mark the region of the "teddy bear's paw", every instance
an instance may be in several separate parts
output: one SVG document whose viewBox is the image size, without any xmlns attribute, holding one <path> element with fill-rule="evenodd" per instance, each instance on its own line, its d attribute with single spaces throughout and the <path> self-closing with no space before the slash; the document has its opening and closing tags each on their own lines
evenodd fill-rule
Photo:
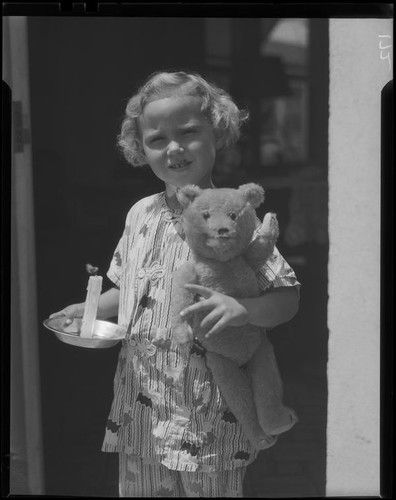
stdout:
<svg viewBox="0 0 396 500">
<path fill-rule="evenodd" d="M 260 230 L 260 234 L 270 239 L 276 240 L 279 235 L 279 226 L 276 214 L 271 212 L 265 214 Z"/>
<path fill-rule="evenodd" d="M 266 449 L 272 446 L 276 443 L 277 439 L 277 437 L 273 435 L 270 435 L 262 434 L 259 438 L 255 440 L 254 445 L 257 450 L 261 450 Z"/>
<path fill-rule="evenodd" d="M 187 343 L 192 341 L 193 340 L 193 336 L 191 327 L 188 325 L 179 325 L 175 327 L 174 327 L 172 331 L 172 338 L 176 343 L 181 344 L 187 344 Z"/>
<path fill-rule="evenodd" d="M 260 423 L 263 429 L 267 432 L 274 436 L 285 432 L 289 430 L 298 422 L 298 418 L 295 412 L 288 408 L 284 407 L 279 409 L 272 417 L 271 419 L 267 418 L 266 417 L 265 421 L 261 420 Z"/>
</svg>

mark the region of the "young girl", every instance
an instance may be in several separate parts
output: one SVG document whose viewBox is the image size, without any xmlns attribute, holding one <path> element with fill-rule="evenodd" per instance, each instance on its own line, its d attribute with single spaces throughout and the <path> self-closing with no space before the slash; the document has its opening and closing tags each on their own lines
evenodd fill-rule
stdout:
<svg viewBox="0 0 396 500">
<path fill-rule="evenodd" d="M 119 324 L 127 328 L 127 335 L 121 349 L 114 384 L 114 398 L 107 424 L 102 451 L 119 453 L 119 496 L 186 496 L 217 497 L 242 496 L 242 484 L 246 466 L 255 460 L 258 452 L 252 447 L 235 418 L 229 410 L 205 365 L 205 352 L 197 342 L 183 349 L 171 343 L 170 302 L 173 271 L 190 258 L 190 251 L 184 239 L 180 222 L 181 208 L 175 195 L 177 189 L 192 183 L 203 188 L 213 188 L 212 174 L 217 152 L 235 143 L 239 136 L 240 127 L 247 115 L 237 107 L 227 93 L 195 74 L 175 73 L 155 73 L 128 102 L 119 141 L 127 161 L 134 166 L 149 165 L 154 174 L 165 183 L 165 191 L 140 200 L 129 210 L 123 234 L 116 249 L 107 275 L 115 286 L 100 296 L 98 317 L 104 319 L 118 315 Z M 290 320 L 297 313 L 299 284 L 292 270 L 276 249 L 272 258 L 260 271 L 258 277 L 263 294 L 257 298 L 239 300 L 201 287 L 196 290 L 202 297 L 200 304 L 207 313 L 205 323 L 208 330 L 219 331 L 225 324 L 239 326 L 248 323 L 270 328 Z M 66 321 L 83 316 L 84 303 L 74 304 L 50 317 L 65 316 Z"/>
</svg>

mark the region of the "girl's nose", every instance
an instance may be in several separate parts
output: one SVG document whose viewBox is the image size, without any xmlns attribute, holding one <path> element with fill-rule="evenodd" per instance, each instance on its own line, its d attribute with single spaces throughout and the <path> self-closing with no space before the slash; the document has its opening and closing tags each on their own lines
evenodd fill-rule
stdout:
<svg viewBox="0 0 396 500">
<path fill-rule="evenodd" d="M 175 141 L 171 141 L 173 142 L 169 143 L 167 151 L 168 155 L 177 154 L 182 152 L 183 151 L 183 147 L 177 142 Z"/>
</svg>

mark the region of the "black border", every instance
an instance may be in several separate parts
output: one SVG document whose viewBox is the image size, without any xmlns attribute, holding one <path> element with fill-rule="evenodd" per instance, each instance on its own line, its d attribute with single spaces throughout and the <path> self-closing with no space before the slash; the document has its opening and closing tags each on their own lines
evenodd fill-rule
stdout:
<svg viewBox="0 0 396 500">
<path fill-rule="evenodd" d="M 11 118 L 11 90 L 3 80 L 2 85 L 2 157 L 1 180 L 1 289 L 0 319 L 1 323 L 0 337 L 1 349 L 1 497 L 9 488 L 10 458 L 10 361 L 11 357 L 10 344 L 10 332 L 11 264 L 11 250 L 10 246 L 11 238 Z"/>
<path fill-rule="evenodd" d="M 351 18 L 375 18 L 388 19 L 393 18 L 393 3 L 363 2 L 359 3 L 283 2 L 264 3 L 260 2 L 163 2 L 69 2 L 3 2 L 2 7 L 2 16 L 9 16 L 120 17 L 239 17 L 243 18 L 264 17 Z M 393 342 L 394 320 L 393 312 L 394 256 L 394 195 L 393 80 L 383 88 L 381 111 L 381 315 L 381 412 L 380 445 L 381 449 L 380 472 L 380 498 L 393 498 Z M 11 92 L 3 81 L 2 92 L 2 138 L 1 201 L 1 403 L 1 497 L 9 497 L 9 481 L 10 367 L 10 306 L 10 243 L 11 129 Z M 348 498 L 361 498 L 353 496 Z"/>
<path fill-rule="evenodd" d="M 392 401 L 393 389 L 393 352 L 394 312 L 393 308 L 394 300 L 394 239 L 394 127 L 393 92 L 393 80 L 390 80 L 384 87 L 381 93 L 381 307 L 381 344 L 380 348 L 381 360 L 380 385 L 381 408 L 380 449 L 380 473 L 381 493 L 385 498 L 392 497 L 393 489 L 393 454 L 394 450 L 393 439 L 393 421 L 394 413 Z"/>
<path fill-rule="evenodd" d="M 209 1 L 201 2 L 111 2 L 77 2 L 66 1 L 62 2 L 3 2 L 3 15 L 13 16 L 125 16 L 172 17 L 176 16 L 201 17 L 271 17 L 348 18 L 389 18 L 393 16 L 393 3 L 364 2 L 356 3 L 286 2 L 247 2 L 235 1 L 227 2 L 221 1 L 213 2 Z"/>
</svg>

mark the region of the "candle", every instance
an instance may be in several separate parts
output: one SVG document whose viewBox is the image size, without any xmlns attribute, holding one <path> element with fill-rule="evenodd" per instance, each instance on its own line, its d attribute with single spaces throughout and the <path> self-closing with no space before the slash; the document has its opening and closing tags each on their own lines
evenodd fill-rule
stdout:
<svg viewBox="0 0 396 500">
<path fill-rule="evenodd" d="M 91 338 L 93 334 L 95 322 L 97 314 L 98 304 L 102 288 L 102 277 L 96 275 L 98 268 L 94 267 L 87 263 L 86 269 L 91 275 L 88 282 L 87 293 L 84 312 L 81 328 L 80 337 Z"/>
</svg>

